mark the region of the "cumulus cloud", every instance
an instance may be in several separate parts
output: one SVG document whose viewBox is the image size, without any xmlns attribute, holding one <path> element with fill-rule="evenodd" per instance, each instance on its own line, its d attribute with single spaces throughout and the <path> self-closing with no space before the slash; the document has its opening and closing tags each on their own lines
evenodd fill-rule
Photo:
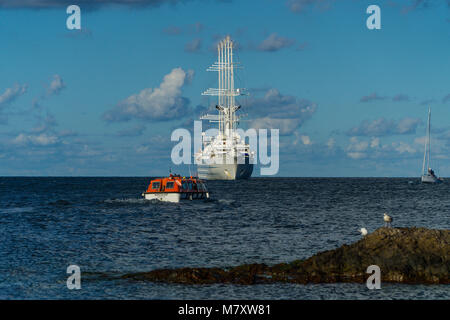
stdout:
<svg viewBox="0 0 450 320">
<path fill-rule="evenodd" d="M 311 145 L 312 143 L 312 142 L 309 136 L 305 135 L 301 135 L 300 138 L 303 144 L 306 145 Z"/>
<path fill-rule="evenodd" d="M 305 147 L 308 148 L 313 146 L 312 145 L 314 144 L 310 136 L 305 134 L 301 134 L 297 131 L 295 131 L 293 135 L 294 137 L 293 139 L 291 138 L 290 137 L 289 142 L 280 144 L 281 147 L 289 149 L 291 145 L 299 147 L 301 149 L 306 150 Z M 302 148 L 300 147 L 304 147 L 305 148 Z"/>
<path fill-rule="evenodd" d="M 54 95 L 58 95 L 66 86 L 61 76 L 57 74 L 56 74 L 54 75 L 53 75 L 52 79 L 48 85 L 47 88 L 46 92 L 41 94 L 39 97 L 35 97 L 32 102 L 33 108 L 36 109 L 43 109 L 44 107 L 42 104 L 44 101 Z"/>
<path fill-rule="evenodd" d="M 26 145 L 45 146 L 54 145 L 58 143 L 59 143 L 59 139 L 57 136 L 48 134 L 47 133 L 35 134 L 30 134 L 20 133 L 13 141 L 13 143 L 20 145 Z"/>
<path fill-rule="evenodd" d="M 363 151 L 366 151 L 369 147 L 369 142 L 367 141 L 359 141 L 357 137 L 351 137 L 350 139 L 350 143 L 347 148 L 347 151 L 351 152 L 355 152 L 359 153 Z"/>
<path fill-rule="evenodd" d="M 336 141 L 334 138 L 329 138 L 326 144 L 326 145 L 328 148 L 329 149 L 333 149 L 334 145 L 335 147 Z"/>
<path fill-rule="evenodd" d="M 414 155 L 419 151 L 415 145 L 411 145 L 405 142 L 401 141 L 396 141 L 386 144 L 381 144 L 380 139 L 378 138 L 370 138 L 370 140 L 360 140 L 356 137 L 351 137 L 348 145 L 346 149 L 346 153 L 347 157 L 357 160 L 362 159 L 391 159 L 400 157 L 405 156 Z"/>
<path fill-rule="evenodd" d="M 26 85 L 15 84 L 12 88 L 7 88 L 0 96 L 0 108 L 4 107 L 12 102 L 25 93 L 27 89 Z"/>
<path fill-rule="evenodd" d="M 265 39 L 261 42 L 257 48 L 259 51 L 263 51 L 272 52 L 280 50 L 284 48 L 291 47 L 295 42 L 294 40 L 287 38 L 279 36 L 275 33 L 272 33 Z"/>
<path fill-rule="evenodd" d="M 53 78 L 49 85 L 47 92 L 48 95 L 57 95 L 65 88 L 65 84 L 63 80 L 60 75 L 55 74 L 53 77 Z"/>
<path fill-rule="evenodd" d="M 187 43 L 186 44 L 184 50 L 187 52 L 194 53 L 200 51 L 202 44 L 202 40 L 198 38 L 197 39 L 193 39 L 193 40 Z"/>
<path fill-rule="evenodd" d="M 297 129 L 315 113 L 317 105 L 307 100 L 288 95 L 283 95 L 276 89 L 273 88 L 266 91 L 263 97 L 251 99 L 248 102 L 247 107 L 253 118 L 250 122 L 251 127 L 258 129 L 262 128 L 275 129 L 280 129 L 280 134 L 285 135 L 291 134 Z"/>
<path fill-rule="evenodd" d="M 189 82 L 193 75 L 193 71 L 185 71 L 181 68 L 174 68 L 169 74 L 165 75 L 162 82 L 158 88 L 147 88 L 142 90 L 138 93 L 130 96 L 123 101 L 119 102 L 117 106 L 111 110 L 106 112 L 102 117 L 107 121 L 127 121 L 133 118 L 139 119 L 156 120 L 170 120 L 182 117 L 188 113 L 187 108 L 189 104 L 189 99 L 182 96 L 181 88 L 188 82 Z"/>
<path fill-rule="evenodd" d="M 399 120 L 401 121 L 388 120 L 383 117 L 372 121 L 365 120 L 358 126 L 351 129 L 347 132 L 347 135 L 354 136 L 371 136 L 375 137 L 393 135 L 414 134 L 418 126 L 422 121 L 416 118 L 406 118 Z"/>
<path fill-rule="evenodd" d="M 397 124 L 395 132 L 398 134 L 414 134 L 416 131 L 418 125 L 422 123 L 422 120 L 417 118 L 411 118 L 407 117 L 399 121 Z"/>
<path fill-rule="evenodd" d="M 378 138 L 374 138 L 371 140 L 370 147 L 372 148 L 376 148 L 380 146 L 380 139 Z"/>
<path fill-rule="evenodd" d="M 400 141 L 401 142 L 397 142 L 393 145 L 396 151 L 401 154 L 406 153 L 412 154 L 416 153 L 416 149 L 411 146 L 407 143 Z"/>
<path fill-rule="evenodd" d="M 347 152 L 347 156 L 353 159 L 359 159 L 366 158 L 367 156 L 366 152 L 369 147 L 369 142 L 367 141 L 359 141 L 356 137 L 352 137 L 350 140 L 350 144 L 348 145 L 346 150 Z"/>
<path fill-rule="evenodd" d="M 388 97 L 379 96 L 378 94 L 374 92 L 375 93 L 369 94 L 371 95 L 363 96 L 360 100 L 360 102 L 369 102 L 379 100 L 384 100 Z"/>
</svg>

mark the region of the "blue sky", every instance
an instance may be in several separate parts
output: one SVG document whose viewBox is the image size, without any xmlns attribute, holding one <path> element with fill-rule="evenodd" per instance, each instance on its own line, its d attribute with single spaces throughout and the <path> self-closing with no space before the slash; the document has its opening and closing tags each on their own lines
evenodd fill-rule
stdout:
<svg viewBox="0 0 450 320">
<path fill-rule="evenodd" d="M 228 34 L 239 44 L 238 56 L 244 67 L 239 76 L 239 83 L 249 89 L 250 96 L 241 100 L 243 112 L 248 114 L 244 127 L 266 125 L 281 128 L 279 176 L 420 176 L 427 109 L 432 108 L 432 139 L 433 165 L 440 176 L 450 176 L 450 2 L 446 0 L 388 0 L 382 1 L 346 0 L 260 0 L 232 1 L 196 0 L 186 1 L 140 0 L 128 5 L 126 0 L 101 1 L 0 0 L 0 176 L 149 176 L 166 174 L 169 169 L 187 174 L 188 167 L 171 165 L 170 154 L 175 143 L 170 141 L 171 131 L 180 127 L 190 128 L 192 121 L 215 103 L 200 95 L 204 89 L 215 86 L 216 76 L 205 70 L 216 58 L 213 48 L 217 40 Z M 82 31 L 68 30 L 66 8 L 70 3 L 81 6 Z M 367 30 L 365 10 L 372 3 L 381 7 L 381 30 Z"/>
</svg>

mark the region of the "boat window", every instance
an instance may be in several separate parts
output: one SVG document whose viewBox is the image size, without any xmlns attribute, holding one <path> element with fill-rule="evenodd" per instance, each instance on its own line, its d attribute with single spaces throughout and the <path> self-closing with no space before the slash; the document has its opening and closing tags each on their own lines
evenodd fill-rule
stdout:
<svg viewBox="0 0 450 320">
<path fill-rule="evenodd" d="M 159 189 L 160 187 L 160 182 L 153 182 L 152 185 L 152 189 Z"/>
<path fill-rule="evenodd" d="M 173 189 L 174 187 L 174 182 L 167 182 L 166 184 L 166 188 L 169 189 Z"/>
</svg>

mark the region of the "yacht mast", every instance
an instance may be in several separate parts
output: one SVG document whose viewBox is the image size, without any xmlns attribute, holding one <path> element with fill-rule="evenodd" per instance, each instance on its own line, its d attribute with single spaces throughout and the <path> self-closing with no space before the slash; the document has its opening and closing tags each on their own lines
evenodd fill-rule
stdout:
<svg viewBox="0 0 450 320">
<path fill-rule="evenodd" d="M 431 108 L 429 107 L 428 113 L 427 130 L 427 134 L 425 144 L 424 156 L 423 163 L 422 174 L 426 174 L 429 168 L 430 168 L 430 163 L 431 143 L 430 132 L 431 132 L 430 128 L 431 122 L 430 123 L 431 113 Z M 425 164 L 427 164 L 427 168 L 426 166 L 427 171 L 425 171 Z"/>
<path fill-rule="evenodd" d="M 430 164 L 431 154 L 431 119 L 431 109 L 429 106 L 428 119 L 428 154 L 427 169 L 431 168 L 431 162 Z"/>
</svg>

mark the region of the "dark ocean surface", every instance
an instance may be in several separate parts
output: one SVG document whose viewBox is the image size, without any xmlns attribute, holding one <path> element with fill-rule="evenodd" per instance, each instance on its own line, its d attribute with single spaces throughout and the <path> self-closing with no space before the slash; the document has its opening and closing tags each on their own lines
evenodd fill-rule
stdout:
<svg viewBox="0 0 450 320">
<path fill-rule="evenodd" d="M 308 257 L 318 252 L 360 240 L 359 227 L 365 227 L 371 232 L 383 225 L 383 214 L 386 210 L 394 219 L 394 226 L 417 226 L 441 229 L 450 229 L 450 181 L 440 185 L 421 185 L 418 178 L 254 178 L 247 181 L 208 181 L 213 200 L 185 202 L 179 204 L 147 202 L 141 199 L 141 193 L 149 183 L 149 178 L 0 178 L 0 299 L 450 299 L 450 285 L 416 285 L 382 284 L 382 290 L 370 290 L 363 284 L 326 284 L 310 285 L 278 284 L 249 286 L 237 285 L 210 285 L 196 286 L 161 284 L 118 279 L 122 274 L 147 271 L 159 268 L 172 268 L 192 266 L 231 266 L 246 263 L 260 263 L 273 264 Z M 67 267 L 74 264 L 81 268 L 81 290 L 70 290 L 66 287 Z"/>
</svg>

